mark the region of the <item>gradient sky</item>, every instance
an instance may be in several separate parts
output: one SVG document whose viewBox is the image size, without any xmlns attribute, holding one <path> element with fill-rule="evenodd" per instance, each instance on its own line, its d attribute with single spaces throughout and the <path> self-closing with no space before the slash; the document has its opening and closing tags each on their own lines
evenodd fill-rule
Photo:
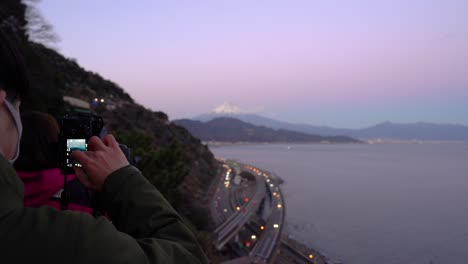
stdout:
<svg viewBox="0 0 468 264">
<path fill-rule="evenodd" d="M 136 0 L 81 0 L 77 1 L 43 0 L 40 7 L 44 15 L 54 26 L 62 41 L 57 44 L 60 51 L 68 57 L 76 59 L 82 66 L 118 83 L 140 103 L 154 110 L 162 110 L 168 113 L 171 119 L 189 117 L 208 112 L 224 102 L 231 102 L 246 110 L 287 121 L 343 127 L 362 127 L 383 121 L 404 122 L 428 121 L 432 122 L 468 124 L 468 0 L 402 0 L 384 1 L 366 0 L 278 1 L 248 0 L 176 1 Z"/>
</svg>

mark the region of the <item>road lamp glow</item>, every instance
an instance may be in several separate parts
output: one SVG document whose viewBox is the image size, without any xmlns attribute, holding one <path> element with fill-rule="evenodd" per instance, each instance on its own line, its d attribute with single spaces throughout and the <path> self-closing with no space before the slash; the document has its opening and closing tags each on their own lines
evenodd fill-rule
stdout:
<svg viewBox="0 0 468 264">
<path fill-rule="evenodd" d="M 236 210 L 239 211 L 240 209 L 239 205 L 238 207 L 237 205 Z"/>
<path fill-rule="evenodd" d="M 281 203 L 280 205 L 279 203 L 277 206 L 278 209 L 281 209 L 282 207 Z"/>
<path fill-rule="evenodd" d="M 309 256 L 309 259 L 313 259 L 314 257 L 314 255 L 313 254 L 309 254 L 308 258 Z"/>
<path fill-rule="evenodd" d="M 264 225 L 260 226 L 260 230 L 264 230 L 266 228 L 263 226 Z"/>
<path fill-rule="evenodd" d="M 273 226 L 275 229 L 279 228 L 279 225 L 278 224 L 274 224 Z"/>
</svg>

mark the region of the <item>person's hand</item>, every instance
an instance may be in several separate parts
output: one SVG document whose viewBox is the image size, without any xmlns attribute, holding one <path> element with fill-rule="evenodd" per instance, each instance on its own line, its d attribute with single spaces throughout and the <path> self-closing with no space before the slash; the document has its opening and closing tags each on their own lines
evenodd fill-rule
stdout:
<svg viewBox="0 0 468 264">
<path fill-rule="evenodd" d="M 84 152 L 78 151 L 74 151 L 71 156 L 76 159 L 84 167 L 74 167 L 77 178 L 81 181 L 82 184 L 91 189 L 100 191 L 104 183 L 108 176 L 113 172 L 129 164 L 125 156 L 121 150 L 118 143 L 112 135 L 107 135 L 102 141 L 98 137 L 94 136 L 88 141 L 88 151 Z"/>
</svg>

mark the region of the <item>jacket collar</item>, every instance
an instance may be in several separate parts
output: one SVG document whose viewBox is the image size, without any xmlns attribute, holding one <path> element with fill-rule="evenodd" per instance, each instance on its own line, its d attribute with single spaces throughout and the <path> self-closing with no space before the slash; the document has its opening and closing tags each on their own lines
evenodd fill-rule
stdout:
<svg viewBox="0 0 468 264">
<path fill-rule="evenodd" d="M 5 159 L 3 155 L 0 155 L 0 209 L 14 208 L 23 207 L 24 185 L 18 177 L 14 169 L 9 162 Z"/>
</svg>

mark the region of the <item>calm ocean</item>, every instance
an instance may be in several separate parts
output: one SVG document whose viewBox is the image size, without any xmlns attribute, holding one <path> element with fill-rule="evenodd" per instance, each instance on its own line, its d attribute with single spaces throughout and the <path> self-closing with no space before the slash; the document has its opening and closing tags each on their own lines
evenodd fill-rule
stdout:
<svg viewBox="0 0 468 264">
<path fill-rule="evenodd" d="M 452 144 L 386 144 L 364 145 L 288 145 L 280 144 L 258 145 L 239 145 L 220 147 L 210 147 L 216 156 L 242 161 L 276 173 L 285 180 L 282 189 L 286 197 L 287 223 L 286 229 L 291 236 L 321 251 L 332 259 L 341 260 L 346 264 L 468 264 L 468 144 Z"/>
</svg>

